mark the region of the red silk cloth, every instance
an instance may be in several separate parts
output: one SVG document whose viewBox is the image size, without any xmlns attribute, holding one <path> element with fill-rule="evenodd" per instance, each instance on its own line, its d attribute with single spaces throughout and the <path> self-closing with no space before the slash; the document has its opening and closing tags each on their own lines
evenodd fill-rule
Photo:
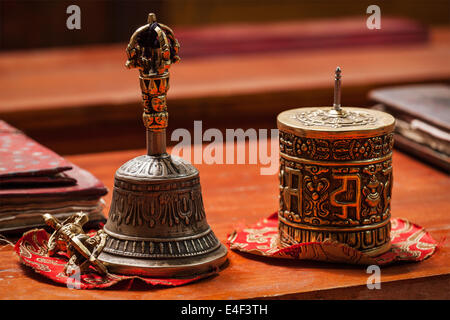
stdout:
<svg viewBox="0 0 450 320">
<path fill-rule="evenodd" d="M 425 229 L 404 219 L 398 218 L 391 219 L 391 249 L 387 252 L 375 257 L 371 257 L 345 244 L 331 240 L 327 240 L 320 242 L 314 242 L 302 243 L 282 248 L 278 246 L 278 215 L 275 213 L 268 217 L 258 222 L 254 225 L 248 227 L 241 230 L 235 231 L 228 237 L 228 243 L 230 249 L 257 255 L 275 258 L 287 258 L 303 260 L 312 260 L 330 262 L 369 265 L 386 265 L 398 261 L 421 261 L 433 255 L 438 245 L 437 241 L 433 239 Z"/>
<path fill-rule="evenodd" d="M 153 278 L 138 276 L 132 276 L 113 274 L 102 276 L 93 269 L 91 273 L 77 274 L 69 277 L 64 274 L 64 267 L 68 260 L 67 256 L 63 254 L 51 257 L 47 257 L 47 243 L 50 235 L 43 229 L 35 229 L 27 232 L 19 239 L 15 245 L 15 251 L 18 255 L 22 263 L 30 267 L 36 272 L 53 281 L 67 286 L 73 289 L 98 289 L 107 288 L 120 282 L 128 281 L 128 288 L 135 279 L 139 279 L 150 286 L 178 286 L 183 285 L 208 277 L 217 273 L 217 271 L 189 278 L 178 278 L 174 279 L 164 278 Z"/>
</svg>

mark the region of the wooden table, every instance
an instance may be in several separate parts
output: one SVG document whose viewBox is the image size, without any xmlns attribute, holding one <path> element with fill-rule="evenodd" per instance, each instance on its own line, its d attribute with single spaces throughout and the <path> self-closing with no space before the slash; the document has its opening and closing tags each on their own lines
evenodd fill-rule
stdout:
<svg viewBox="0 0 450 320">
<path fill-rule="evenodd" d="M 405 263 L 382 268 L 381 277 L 381 290 L 369 290 L 366 286 L 368 276 L 364 267 L 303 261 L 272 260 L 229 251 L 229 266 L 218 275 L 186 286 L 171 288 L 156 288 L 145 290 L 138 284 L 128 291 L 120 290 L 120 286 L 107 290 L 70 290 L 52 283 L 20 264 L 11 247 L 7 246 L 0 248 L 0 299 L 246 299 L 250 298 L 293 299 L 319 298 L 354 299 L 413 299 L 450 298 L 450 246 L 448 240 L 442 242 L 438 251 L 429 259 L 420 263 Z M 220 240 L 224 242 L 235 227 L 253 223 L 277 210 L 278 200 L 277 176 L 261 176 L 257 165 L 204 165 L 199 165 L 205 207 L 209 223 Z M 399 152 L 394 152 L 394 182 L 392 212 L 394 217 L 404 217 L 426 228 L 436 240 L 450 237 L 450 203 L 449 198 L 450 180 L 447 175 L 409 157 Z M 70 160 L 96 175 L 112 190 L 114 171 L 128 159 L 143 154 L 143 150 L 128 151 L 69 156 Z M 105 198 L 109 206 L 111 198 L 111 192 Z"/>
</svg>

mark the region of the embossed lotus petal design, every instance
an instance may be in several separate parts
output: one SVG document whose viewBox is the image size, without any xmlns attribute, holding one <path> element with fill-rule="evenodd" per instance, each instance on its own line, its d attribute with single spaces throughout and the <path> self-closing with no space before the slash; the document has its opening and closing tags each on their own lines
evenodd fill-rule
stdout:
<svg viewBox="0 0 450 320">
<path fill-rule="evenodd" d="M 340 116 L 333 116 L 327 111 L 322 110 L 318 109 L 320 110 L 307 111 L 295 114 L 294 118 L 303 124 L 307 126 L 320 126 L 336 128 L 354 126 L 362 126 L 375 123 L 377 118 L 367 112 L 359 111 L 347 111 Z"/>
<path fill-rule="evenodd" d="M 126 176 L 132 176 L 138 178 L 144 178 L 161 177 L 168 178 L 193 175 L 197 173 L 197 169 L 188 162 L 178 157 L 172 156 L 164 158 L 148 156 L 149 155 L 143 155 L 130 160 L 120 167 L 118 171 L 118 174 Z"/>
</svg>

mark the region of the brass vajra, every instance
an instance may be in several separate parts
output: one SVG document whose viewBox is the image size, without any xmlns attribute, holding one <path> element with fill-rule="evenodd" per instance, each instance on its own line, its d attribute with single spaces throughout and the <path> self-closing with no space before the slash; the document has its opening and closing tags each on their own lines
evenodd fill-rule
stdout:
<svg viewBox="0 0 450 320">
<path fill-rule="evenodd" d="M 168 115 L 166 103 L 166 95 L 169 88 L 169 74 L 168 70 L 171 64 L 180 61 L 178 53 L 180 45 L 174 36 L 173 31 L 167 26 L 156 21 L 156 16 L 151 12 L 148 17 L 148 24 L 137 29 L 132 36 L 126 50 L 128 58 L 126 65 L 127 68 L 138 68 L 140 75 L 140 82 L 144 107 L 143 120 L 146 128 L 153 131 L 160 131 L 166 128 L 168 124 Z"/>
<path fill-rule="evenodd" d="M 95 235 L 91 237 L 84 232 L 83 226 L 88 220 L 87 214 L 80 212 L 69 217 L 61 223 L 56 218 L 49 214 L 43 214 L 44 222 L 55 230 L 48 240 L 48 256 L 54 256 L 61 251 L 68 254 L 69 260 L 64 269 L 64 273 L 69 276 L 78 272 L 83 273 L 88 272 L 90 265 L 101 274 L 108 274 L 107 268 L 96 258 L 104 248 L 106 241 L 106 235 L 101 229 Z"/>
</svg>

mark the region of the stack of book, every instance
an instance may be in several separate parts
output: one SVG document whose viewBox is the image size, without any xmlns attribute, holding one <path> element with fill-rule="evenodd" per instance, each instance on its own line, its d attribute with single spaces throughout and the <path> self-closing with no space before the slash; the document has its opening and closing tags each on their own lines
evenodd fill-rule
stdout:
<svg viewBox="0 0 450 320">
<path fill-rule="evenodd" d="M 32 228 L 45 226 L 42 214 L 49 213 L 62 220 L 75 213 L 82 211 L 88 215 L 90 225 L 94 226 L 106 220 L 103 214 L 104 202 L 102 198 L 107 192 L 105 186 L 90 173 L 80 168 L 33 140 L 17 129 L 0 120 L 0 233 L 18 233 Z"/>
<path fill-rule="evenodd" d="M 414 85 L 377 89 L 370 92 L 369 97 L 373 100 L 380 103 L 374 107 L 392 114 L 396 118 L 395 137 L 395 146 L 447 172 L 450 172 L 450 86 L 442 84 L 428 84 L 426 85 Z"/>
</svg>

